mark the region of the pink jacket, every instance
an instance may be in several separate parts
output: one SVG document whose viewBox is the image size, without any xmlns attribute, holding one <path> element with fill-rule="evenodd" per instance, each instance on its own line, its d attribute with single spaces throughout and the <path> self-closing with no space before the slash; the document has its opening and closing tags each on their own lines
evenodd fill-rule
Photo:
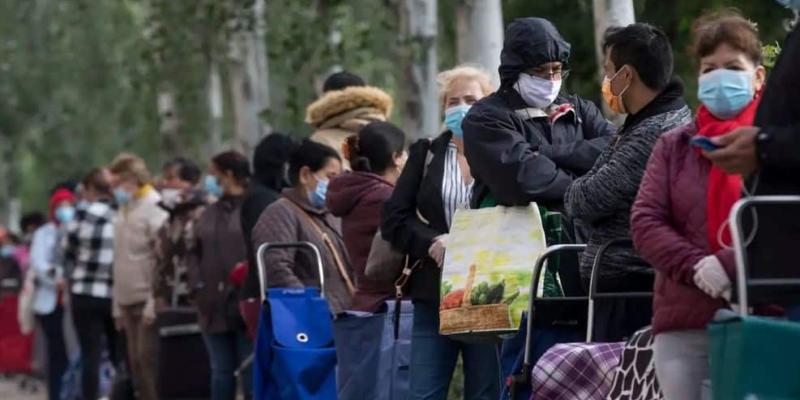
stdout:
<svg viewBox="0 0 800 400">
<path fill-rule="evenodd" d="M 641 255 L 656 271 L 654 294 L 654 312 L 653 327 L 654 333 L 676 330 L 704 329 L 718 309 L 726 306 L 725 300 L 711 298 L 694 285 L 694 264 L 710 253 L 706 232 L 706 186 L 711 163 L 689 144 L 691 137 L 697 133 L 697 125 L 693 122 L 663 135 L 654 148 L 632 210 L 631 223 L 634 243 Z M 735 264 L 732 250 L 721 250 L 715 254 L 720 260 L 733 281 Z"/>
</svg>

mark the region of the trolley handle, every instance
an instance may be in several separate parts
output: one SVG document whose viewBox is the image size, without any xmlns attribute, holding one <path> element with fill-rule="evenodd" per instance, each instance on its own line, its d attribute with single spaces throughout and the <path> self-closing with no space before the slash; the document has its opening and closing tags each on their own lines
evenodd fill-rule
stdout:
<svg viewBox="0 0 800 400">
<path fill-rule="evenodd" d="M 608 249 L 614 247 L 622 247 L 626 246 L 633 247 L 633 241 L 629 238 L 616 238 L 603 243 L 598 250 L 592 265 L 588 297 L 588 311 L 586 341 L 588 343 L 592 342 L 593 336 L 595 305 L 595 299 L 600 298 L 612 298 L 616 299 L 637 298 L 648 298 L 653 296 L 653 292 L 606 292 L 598 293 L 597 289 L 603 258 Z"/>
<path fill-rule="evenodd" d="M 800 278 L 771 278 L 749 279 L 749 268 L 747 264 L 745 236 L 743 222 L 744 211 L 751 206 L 760 205 L 775 205 L 800 204 L 800 196 L 794 195 L 780 195 L 776 196 L 751 196 L 740 199 L 734 204 L 729 218 L 736 263 L 736 276 L 740 317 L 746 317 L 749 311 L 748 292 L 748 287 L 784 287 L 789 286 L 800 287 Z"/>
<path fill-rule="evenodd" d="M 321 255 L 319 249 L 313 244 L 304 240 L 303 242 L 273 243 L 264 243 L 258 247 L 256 258 L 261 297 L 263 303 L 266 299 L 266 292 L 268 287 L 265 266 L 265 257 L 268 251 L 286 249 L 305 249 L 311 251 L 315 258 L 319 275 L 320 287 L 320 294 L 324 299 L 325 295 L 325 281 L 323 265 Z"/>
</svg>

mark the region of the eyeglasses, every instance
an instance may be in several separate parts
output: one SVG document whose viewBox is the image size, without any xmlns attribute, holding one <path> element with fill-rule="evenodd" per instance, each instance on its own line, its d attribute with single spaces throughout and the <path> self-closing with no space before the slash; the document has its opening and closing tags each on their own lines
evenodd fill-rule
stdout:
<svg viewBox="0 0 800 400">
<path fill-rule="evenodd" d="M 561 67 L 550 68 L 544 67 L 535 67 L 537 68 L 532 68 L 526 71 L 529 75 L 533 75 L 543 79 L 553 80 L 555 78 L 566 79 L 569 74 L 569 70 Z"/>
</svg>

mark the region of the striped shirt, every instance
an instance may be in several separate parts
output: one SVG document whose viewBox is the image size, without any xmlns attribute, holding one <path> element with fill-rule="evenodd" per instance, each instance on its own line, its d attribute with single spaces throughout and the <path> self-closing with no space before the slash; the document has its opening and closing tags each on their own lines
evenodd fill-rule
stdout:
<svg viewBox="0 0 800 400">
<path fill-rule="evenodd" d="M 444 164 L 444 169 L 442 187 L 442 196 L 446 220 L 448 226 L 451 224 L 453 215 L 457 209 L 468 209 L 470 202 L 474 180 L 470 184 L 466 184 L 462 176 L 462 172 L 458 160 L 458 151 L 457 147 L 454 143 L 450 142 L 448 146 Z"/>
</svg>

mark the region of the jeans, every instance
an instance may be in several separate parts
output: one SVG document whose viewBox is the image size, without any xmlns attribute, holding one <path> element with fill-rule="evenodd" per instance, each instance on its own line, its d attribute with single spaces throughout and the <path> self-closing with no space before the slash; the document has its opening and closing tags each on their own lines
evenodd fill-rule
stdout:
<svg viewBox="0 0 800 400">
<path fill-rule="evenodd" d="M 89 400 L 98 400 L 99 369 L 103 347 L 107 348 L 112 364 L 117 366 L 117 361 L 115 352 L 117 335 L 112 315 L 112 305 L 110 299 L 81 295 L 71 295 L 72 315 L 80 347 L 81 363 L 81 383 L 83 398 Z"/>
<path fill-rule="evenodd" d="M 709 379 L 710 375 L 709 366 L 709 342 L 707 333 L 703 330 L 685 330 L 661 333 L 655 336 L 654 343 L 654 350 L 655 372 L 664 396 L 665 400 L 700 400 L 703 381 Z"/>
<path fill-rule="evenodd" d="M 234 400 L 236 396 L 236 380 L 235 371 L 246 358 L 251 354 L 253 347 L 243 331 L 231 331 L 220 333 L 205 333 L 204 337 L 209 356 L 211 369 L 211 400 Z M 244 371 L 240 375 L 245 400 L 252 397 L 252 373 Z"/>
<path fill-rule="evenodd" d="M 471 344 L 455 341 L 439 334 L 439 308 L 436 303 L 426 302 L 414 302 L 414 321 L 412 331 L 412 339 L 409 400 L 446 400 L 459 353 L 461 353 L 464 367 L 464 400 L 496 400 L 500 393 L 500 371 L 498 350 L 495 344 Z"/>
<path fill-rule="evenodd" d="M 49 314 L 37 315 L 37 319 L 40 323 L 46 339 L 47 355 L 47 374 L 48 400 L 59 400 L 60 396 L 62 379 L 67 368 L 68 362 L 66 347 L 64 337 L 64 309 L 58 304 L 55 309 Z"/>
<path fill-rule="evenodd" d="M 133 375 L 133 379 L 138 395 L 138 400 L 158 400 L 157 390 L 158 352 L 158 333 L 155 324 L 148 325 L 144 323 L 143 316 L 144 303 L 121 307 L 123 322 L 127 344 L 127 352 Z"/>
</svg>

